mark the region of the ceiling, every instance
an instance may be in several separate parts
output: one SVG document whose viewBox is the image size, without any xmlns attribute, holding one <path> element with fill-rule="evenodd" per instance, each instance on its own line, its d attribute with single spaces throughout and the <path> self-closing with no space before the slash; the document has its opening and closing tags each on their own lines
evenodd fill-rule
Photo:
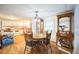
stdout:
<svg viewBox="0 0 79 59">
<path fill-rule="evenodd" d="M 34 17 L 35 15 L 35 11 L 39 11 L 38 15 L 41 17 L 47 17 L 57 13 L 62 12 L 68 10 L 74 10 L 75 5 L 73 4 L 1 4 L 0 7 L 0 14 L 2 14 L 10 16 L 10 15 L 13 16 L 26 18 L 29 17 Z"/>
</svg>

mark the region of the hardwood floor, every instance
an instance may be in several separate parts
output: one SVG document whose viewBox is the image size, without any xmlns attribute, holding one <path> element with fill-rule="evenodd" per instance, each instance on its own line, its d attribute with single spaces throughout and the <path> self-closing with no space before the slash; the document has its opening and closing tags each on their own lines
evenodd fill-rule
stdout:
<svg viewBox="0 0 79 59">
<path fill-rule="evenodd" d="M 66 53 L 58 49 L 55 42 L 51 42 L 52 52 L 52 54 L 66 54 Z"/>
<path fill-rule="evenodd" d="M 14 36 L 14 43 L 10 45 L 5 46 L 1 49 L 0 50 L 0 54 L 24 54 L 25 44 L 25 42 L 24 35 L 16 35 L 18 36 Z M 57 49 L 57 47 L 55 43 L 53 42 L 51 42 L 52 54 L 64 54 L 62 53 L 66 54 L 65 53 Z M 27 54 L 27 53 L 26 52 L 26 54 Z"/>
<path fill-rule="evenodd" d="M 22 35 L 18 35 L 14 37 L 14 43 L 10 45 L 4 46 L 1 50 L 0 48 L 0 53 L 3 54 L 23 54 L 24 52 L 25 45 L 24 47 L 25 43 L 24 36 Z"/>
</svg>

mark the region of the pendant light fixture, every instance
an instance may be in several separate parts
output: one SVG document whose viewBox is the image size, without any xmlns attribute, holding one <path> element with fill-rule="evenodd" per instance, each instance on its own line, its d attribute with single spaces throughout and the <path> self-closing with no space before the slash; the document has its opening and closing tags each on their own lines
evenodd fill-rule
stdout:
<svg viewBox="0 0 79 59">
<path fill-rule="evenodd" d="M 38 11 L 35 11 L 36 14 L 34 20 L 36 24 L 35 23 L 36 27 L 35 26 L 36 29 L 36 33 L 42 33 L 44 29 L 44 23 L 43 19 L 38 16 Z"/>
</svg>

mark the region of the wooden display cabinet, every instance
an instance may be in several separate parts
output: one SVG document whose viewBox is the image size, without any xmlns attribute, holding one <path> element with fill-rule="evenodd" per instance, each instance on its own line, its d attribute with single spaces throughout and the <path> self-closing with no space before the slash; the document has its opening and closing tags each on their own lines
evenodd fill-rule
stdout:
<svg viewBox="0 0 79 59">
<path fill-rule="evenodd" d="M 57 18 L 57 31 L 56 35 L 57 39 L 56 38 L 56 43 L 58 47 L 71 53 L 72 53 L 73 49 L 73 40 L 74 34 L 72 32 L 72 20 L 73 12 L 66 12 L 68 13 L 64 13 L 59 15 L 57 15 L 58 20 Z"/>
</svg>

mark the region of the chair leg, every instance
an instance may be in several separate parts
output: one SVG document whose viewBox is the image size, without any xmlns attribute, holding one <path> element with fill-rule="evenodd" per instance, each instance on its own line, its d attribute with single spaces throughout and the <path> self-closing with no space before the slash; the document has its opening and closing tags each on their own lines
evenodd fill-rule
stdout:
<svg viewBox="0 0 79 59">
<path fill-rule="evenodd" d="M 2 49 L 3 45 L 2 46 L 2 42 L 0 42 L 0 49 Z"/>
<path fill-rule="evenodd" d="M 26 46 L 25 45 L 24 53 L 25 55 L 26 50 Z"/>
</svg>

